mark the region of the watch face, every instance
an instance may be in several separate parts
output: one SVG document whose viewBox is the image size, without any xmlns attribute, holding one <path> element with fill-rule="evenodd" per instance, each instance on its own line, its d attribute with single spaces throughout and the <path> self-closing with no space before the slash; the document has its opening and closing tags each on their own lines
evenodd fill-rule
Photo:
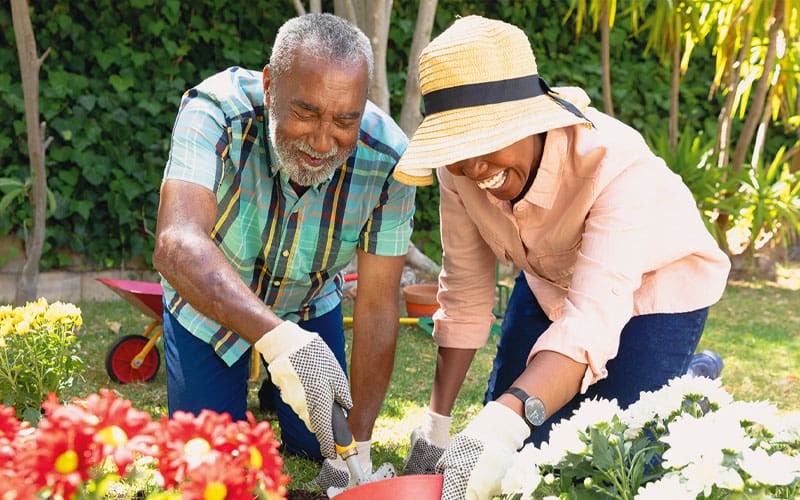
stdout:
<svg viewBox="0 0 800 500">
<path fill-rule="evenodd" d="M 527 421 L 534 426 L 539 426 L 544 423 L 546 416 L 546 410 L 544 404 L 538 397 L 532 396 L 525 401 L 524 408 Z"/>
</svg>

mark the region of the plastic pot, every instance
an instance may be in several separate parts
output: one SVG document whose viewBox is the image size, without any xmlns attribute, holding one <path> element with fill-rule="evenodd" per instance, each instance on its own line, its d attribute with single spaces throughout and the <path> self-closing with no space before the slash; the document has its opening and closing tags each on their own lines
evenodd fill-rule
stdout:
<svg viewBox="0 0 800 500">
<path fill-rule="evenodd" d="M 443 475 L 408 475 L 371 482 L 346 490 L 335 496 L 335 500 L 367 500 L 390 499 L 433 500 L 440 500 L 441 496 Z"/>
<path fill-rule="evenodd" d="M 407 316 L 412 317 L 430 317 L 438 310 L 439 306 L 436 297 L 438 286 L 437 284 L 412 284 L 403 287 L 403 294 L 405 299 Z"/>
</svg>

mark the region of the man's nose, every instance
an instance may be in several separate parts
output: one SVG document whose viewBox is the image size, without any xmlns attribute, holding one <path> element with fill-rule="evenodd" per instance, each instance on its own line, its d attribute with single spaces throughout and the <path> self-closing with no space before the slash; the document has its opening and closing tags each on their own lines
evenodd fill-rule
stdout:
<svg viewBox="0 0 800 500">
<path fill-rule="evenodd" d="M 332 148 L 333 150 L 336 141 L 333 135 L 332 124 L 322 121 L 320 121 L 309 135 L 308 144 L 316 151 L 320 153 L 328 153 Z"/>
</svg>

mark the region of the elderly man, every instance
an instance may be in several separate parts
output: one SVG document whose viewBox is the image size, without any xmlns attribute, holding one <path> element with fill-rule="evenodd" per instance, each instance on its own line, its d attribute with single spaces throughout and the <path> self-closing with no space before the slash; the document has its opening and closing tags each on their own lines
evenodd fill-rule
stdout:
<svg viewBox="0 0 800 500">
<path fill-rule="evenodd" d="M 374 60 L 368 38 L 350 23 L 329 14 L 311 14 L 291 19 L 279 29 L 268 65 L 260 72 L 234 67 L 213 75 L 184 94 L 175 124 L 161 192 L 154 263 L 164 280 L 164 338 L 169 410 L 229 412 L 235 419 L 245 419 L 250 346 L 262 355 L 279 394 L 276 403 L 284 449 L 316 459 L 335 459 L 331 422 L 334 401 L 350 411 L 349 420 L 364 466 L 371 466 L 369 451 L 372 428 L 384 397 L 393 366 L 399 314 L 398 297 L 399 283 L 412 225 L 415 190 L 392 179 L 393 170 L 408 141 L 393 120 L 366 99 Z M 341 299 L 342 270 L 357 255 L 359 290 L 354 312 L 354 337 L 351 361 L 352 398 L 347 384 Z M 347 485 L 348 475 L 343 461 L 326 460 L 318 481 L 322 488 Z"/>
</svg>

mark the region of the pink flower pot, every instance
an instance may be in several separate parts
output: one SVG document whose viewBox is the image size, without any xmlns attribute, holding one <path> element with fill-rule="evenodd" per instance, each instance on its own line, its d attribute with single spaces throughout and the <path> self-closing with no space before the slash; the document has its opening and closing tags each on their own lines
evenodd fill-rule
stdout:
<svg viewBox="0 0 800 500">
<path fill-rule="evenodd" d="M 443 475 L 407 475 L 393 478 L 380 480 L 364 484 L 345 491 L 335 496 L 336 500 L 368 500 L 391 499 L 430 500 L 441 500 Z"/>
</svg>

